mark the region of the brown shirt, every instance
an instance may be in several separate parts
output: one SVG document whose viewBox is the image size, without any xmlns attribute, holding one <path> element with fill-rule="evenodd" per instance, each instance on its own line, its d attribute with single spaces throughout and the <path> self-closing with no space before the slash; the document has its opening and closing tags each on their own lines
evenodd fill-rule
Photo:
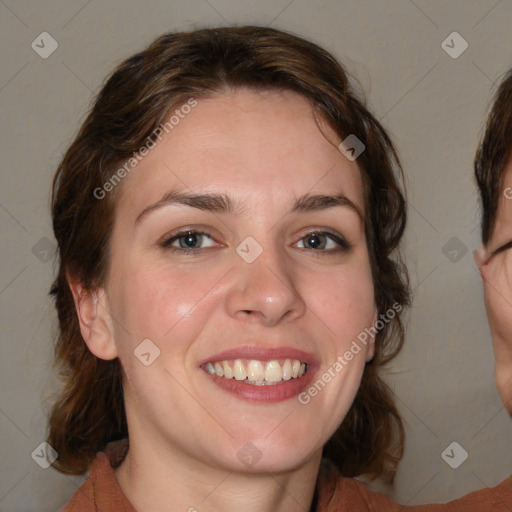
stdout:
<svg viewBox="0 0 512 512">
<path fill-rule="evenodd" d="M 354 479 L 342 477 L 328 460 L 323 460 L 318 478 L 317 491 L 318 499 L 316 512 L 512 512 L 512 476 L 496 487 L 473 492 L 458 500 L 445 504 L 413 506 L 403 506 L 396 503 L 386 496 L 373 491 L 366 485 Z M 61 512 L 137 512 L 124 495 L 117 481 L 114 470 L 122 461 L 128 449 L 127 439 L 108 444 L 104 452 L 99 452 L 91 465 L 88 478 L 77 491 Z"/>
</svg>

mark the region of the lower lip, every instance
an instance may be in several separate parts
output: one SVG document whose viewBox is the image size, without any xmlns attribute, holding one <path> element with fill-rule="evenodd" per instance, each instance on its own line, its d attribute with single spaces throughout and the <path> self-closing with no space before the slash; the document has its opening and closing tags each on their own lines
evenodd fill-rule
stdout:
<svg viewBox="0 0 512 512">
<path fill-rule="evenodd" d="M 297 378 L 292 378 L 274 385 L 265 385 L 261 386 L 249 384 L 244 381 L 239 381 L 235 379 L 228 379 L 214 375 L 212 375 L 204 370 L 206 375 L 218 386 L 222 389 L 229 392 L 242 399 L 255 402 L 274 403 L 284 401 L 297 396 L 308 387 L 314 376 L 315 372 L 314 368 L 308 366 L 308 371 L 304 376 Z"/>
</svg>

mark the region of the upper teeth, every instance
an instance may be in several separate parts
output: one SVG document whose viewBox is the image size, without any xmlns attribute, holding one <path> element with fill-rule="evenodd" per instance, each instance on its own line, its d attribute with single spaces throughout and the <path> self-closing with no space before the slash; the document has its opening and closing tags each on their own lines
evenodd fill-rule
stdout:
<svg viewBox="0 0 512 512">
<path fill-rule="evenodd" d="M 291 359 L 266 361 L 254 360 L 245 360 L 238 359 L 231 361 L 226 360 L 213 363 L 209 362 L 203 366 L 210 374 L 230 379 L 234 378 L 237 380 L 246 380 L 250 383 L 262 384 L 284 381 L 303 376 L 306 372 L 306 363 L 303 363 L 299 360 Z"/>
</svg>

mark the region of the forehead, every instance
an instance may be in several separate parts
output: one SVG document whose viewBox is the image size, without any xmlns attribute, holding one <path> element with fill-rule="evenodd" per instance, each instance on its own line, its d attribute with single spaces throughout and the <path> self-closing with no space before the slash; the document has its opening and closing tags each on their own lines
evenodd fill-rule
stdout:
<svg viewBox="0 0 512 512">
<path fill-rule="evenodd" d="M 140 162 L 123 181 L 118 207 L 128 208 L 136 213 L 152 201 L 156 201 L 167 191 L 174 188 L 196 191 L 222 192 L 228 189 L 243 202 L 252 202 L 254 207 L 266 208 L 271 203 L 299 196 L 305 193 L 343 192 L 364 212 L 361 174 L 357 164 L 346 159 L 337 148 L 340 138 L 322 119 L 315 115 L 311 104 L 303 97 L 291 91 L 254 91 L 240 89 L 197 100 L 197 104 L 186 114 L 182 114 L 172 128 Z"/>
</svg>

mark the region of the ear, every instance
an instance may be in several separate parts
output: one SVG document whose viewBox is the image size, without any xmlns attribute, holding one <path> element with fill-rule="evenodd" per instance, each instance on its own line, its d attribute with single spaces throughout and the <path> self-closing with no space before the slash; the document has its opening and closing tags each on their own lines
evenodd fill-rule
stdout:
<svg viewBox="0 0 512 512">
<path fill-rule="evenodd" d="M 487 251 L 483 245 L 479 246 L 474 252 L 473 250 L 474 261 L 478 270 L 482 269 L 481 268 L 485 263 L 488 257 L 487 255 Z"/>
<path fill-rule="evenodd" d="M 68 274 L 67 278 L 74 300 L 80 326 L 80 330 L 83 338 L 91 353 L 101 359 L 108 360 L 114 359 L 118 356 L 117 349 L 114 342 L 114 333 L 112 319 L 109 312 L 106 294 L 103 288 L 93 291 L 86 290 L 80 281 L 73 280 Z"/>
</svg>

